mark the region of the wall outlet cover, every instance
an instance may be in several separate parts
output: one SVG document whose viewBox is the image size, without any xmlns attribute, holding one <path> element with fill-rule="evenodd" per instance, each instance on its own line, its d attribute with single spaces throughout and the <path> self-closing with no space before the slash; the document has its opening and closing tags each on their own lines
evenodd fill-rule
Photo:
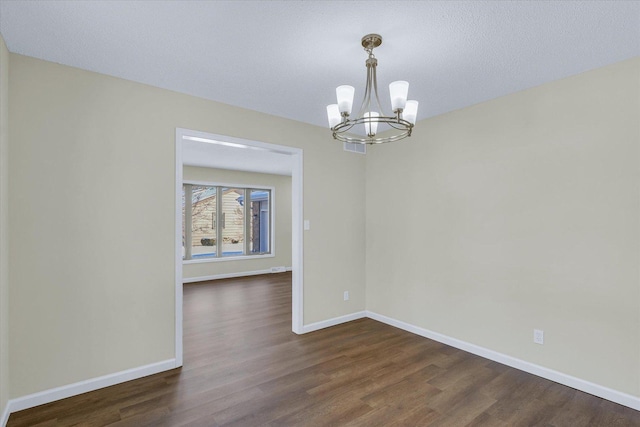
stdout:
<svg viewBox="0 0 640 427">
<path fill-rule="evenodd" d="M 544 333 L 542 330 L 534 329 L 534 332 L 533 337 L 534 343 L 540 344 L 544 344 Z"/>
</svg>

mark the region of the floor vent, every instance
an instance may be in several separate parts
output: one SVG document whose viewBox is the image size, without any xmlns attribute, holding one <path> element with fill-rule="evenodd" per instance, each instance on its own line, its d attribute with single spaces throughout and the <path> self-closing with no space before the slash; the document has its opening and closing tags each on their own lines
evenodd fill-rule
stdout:
<svg viewBox="0 0 640 427">
<path fill-rule="evenodd" d="M 344 150 L 347 151 L 362 154 L 366 154 L 366 146 L 367 145 L 363 144 L 344 142 Z"/>
</svg>

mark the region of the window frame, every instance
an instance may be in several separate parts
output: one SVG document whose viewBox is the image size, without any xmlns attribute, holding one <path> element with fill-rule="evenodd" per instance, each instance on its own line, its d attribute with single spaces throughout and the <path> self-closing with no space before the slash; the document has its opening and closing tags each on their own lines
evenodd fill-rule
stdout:
<svg viewBox="0 0 640 427">
<path fill-rule="evenodd" d="M 275 187 L 267 185 L 261 185 L 230 183 L 214 181 L 182 180 L 182 186 L 189 185 L 216 187 L 217 198 L 221 194 L 223 188 L 240 189 L 244 190 L 244 198 L 245 202 L 244 209 L 244 246 L 242 255 L 225 256 L 221 256 L 222 244 L 217 245 L 216 253 L 216 257 L 209 257 L 193 259 L 182 259 L 182 264 L 198 264 L 203 263 L 232 261 L 267 258 L 271 258 L 276 256 L 275 234 L 275 219 L 276 215 L 275 200 Z M 247 195 L 252 190 L 266 190 L 270 192 L 269 203 L 269 238 L 270 252 L 264 253 L 251 254 L 247 253 L 249 248 L 247 231 L 249 226 L 250 214 L 251 209 L 247 209 L 246 203 L 247 199 Z M 221 197 L 216 203 L 217 224 L 220 224 L 220 215 L 222 208 Z M 185 245 L 185 255 L 192 251 L 187 251 Z"/>
</svg>

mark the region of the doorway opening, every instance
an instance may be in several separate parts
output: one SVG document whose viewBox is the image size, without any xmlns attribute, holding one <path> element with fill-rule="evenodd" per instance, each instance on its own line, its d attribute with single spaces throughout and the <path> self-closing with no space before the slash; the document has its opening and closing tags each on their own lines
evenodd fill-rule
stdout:
<svg viewBox="0 0 640 427">
<path fill-rule="evenodd" d="M 303 334 L 303 260 L 302 256 L 303 246 L 303 154 L 302 149 L 227 136 L 213 134 L 187 129 L 177 128 L 175 144 L 176 161 L 175 168 L 175 300 L 175 353 L 176 367 L 183 365 L 183 304 L 183 236 L 182 229 L 183 169 L 186 143 L 200 151 L 196 155 L 203 159 L 215 159 L 217 166 L 224 160 L 227 169 L 233 169 L 266 173 L 265 166 L 281 168 L 279 173 L 291 175 L 291 188 L 292 284 L 292 332 L 299 334 Z"/>
</svg>

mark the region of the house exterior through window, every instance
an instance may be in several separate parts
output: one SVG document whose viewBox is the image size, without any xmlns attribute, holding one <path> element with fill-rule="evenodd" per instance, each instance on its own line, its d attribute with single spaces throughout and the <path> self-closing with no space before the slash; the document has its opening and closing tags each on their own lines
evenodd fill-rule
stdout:
<svg viewBox="0 0 640 427">
<path fill-rule="evenodd" d="M 248 188 L 236 186 L 204 185 L 193 183 L 184 183 L 182 192 L 183 236 L 183 260 L 218 260 L 223 258 L 257 256 L 272 254 L 272 237 L 273 211 L 272 207 L 273 189 L 263 188 Z"/>
</svg>

